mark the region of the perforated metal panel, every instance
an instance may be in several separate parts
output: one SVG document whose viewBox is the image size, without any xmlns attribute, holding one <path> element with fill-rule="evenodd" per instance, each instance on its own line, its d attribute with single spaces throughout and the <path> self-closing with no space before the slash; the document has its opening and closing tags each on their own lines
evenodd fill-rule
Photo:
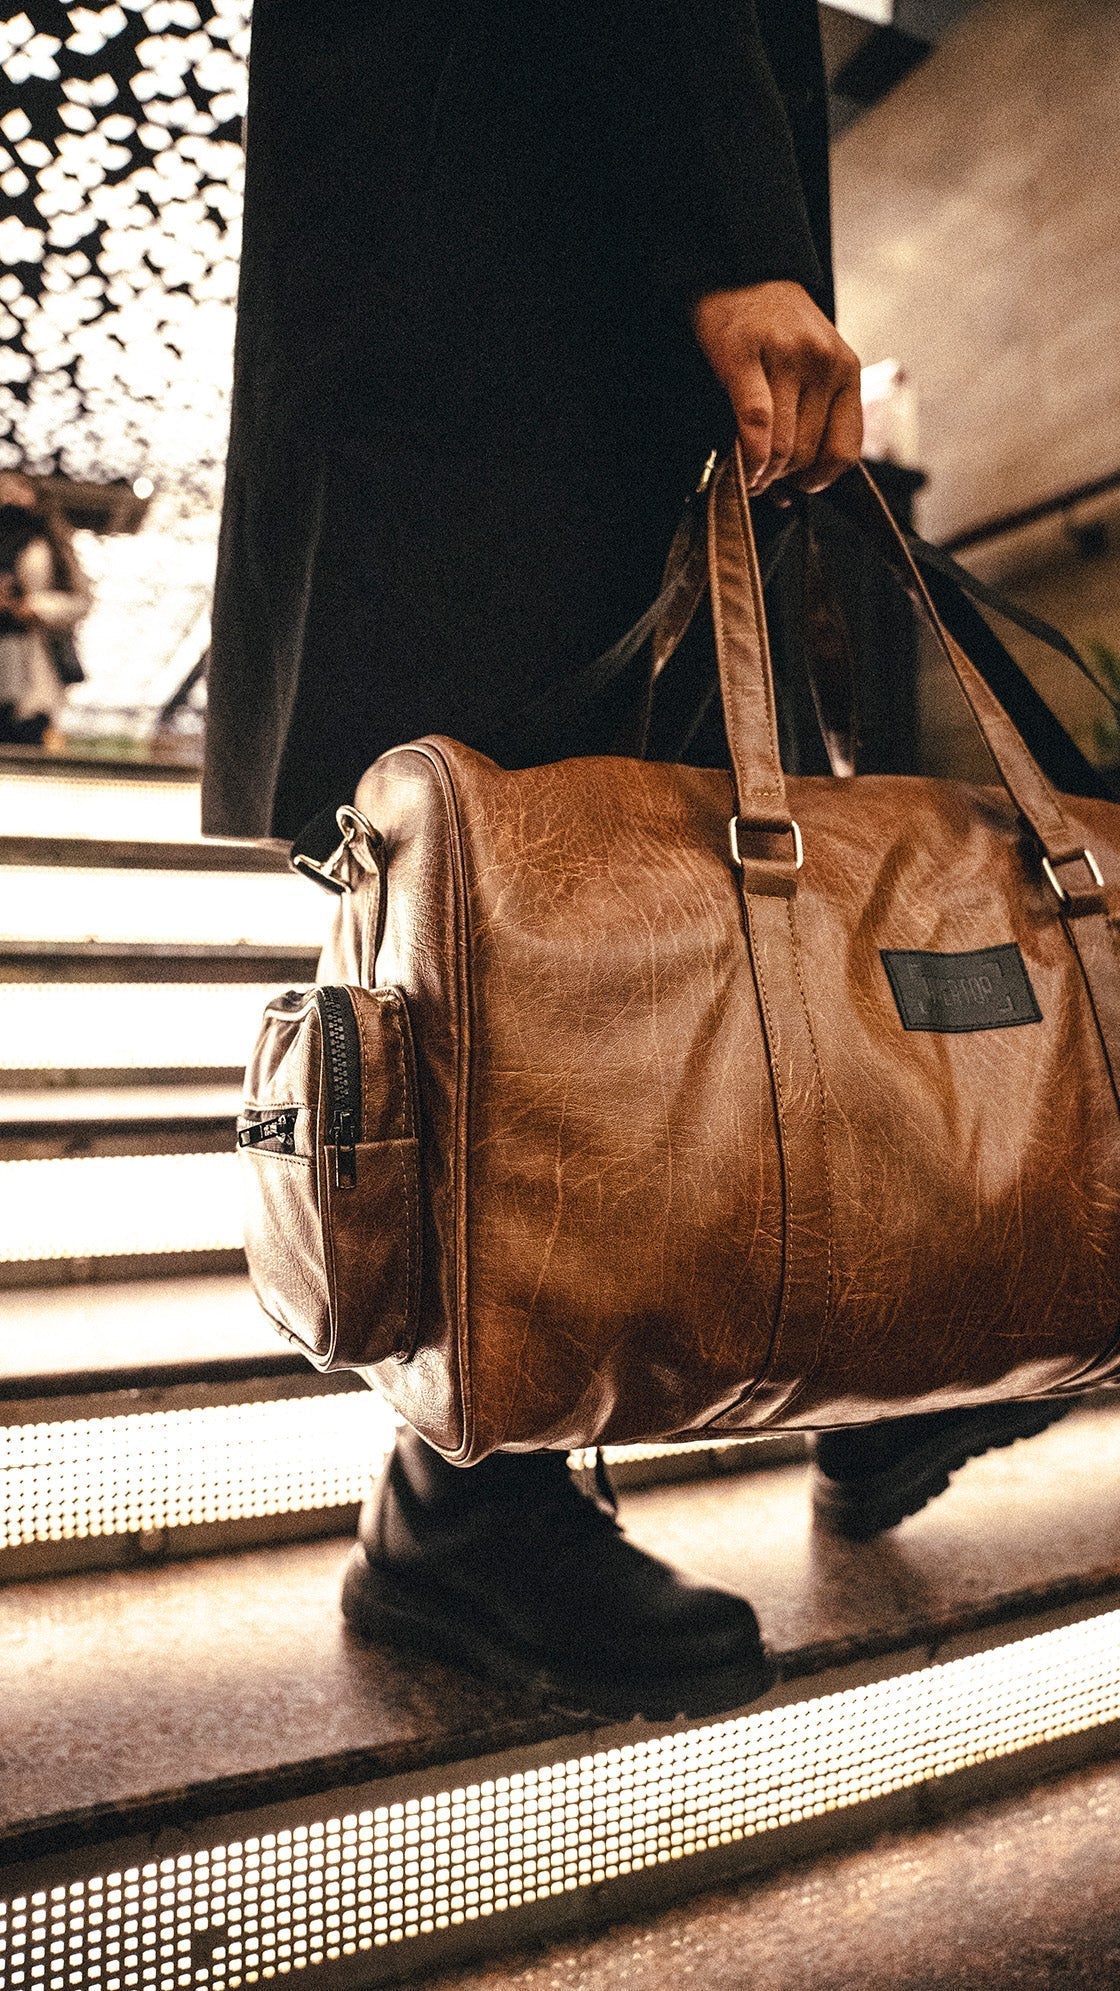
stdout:
<svg viewBox="0 0 1120 1991">
<path fill-rule="evenodd" d="M 36 1543 L 63 1542 L 347 1506 L 362 1500 L 392 1441 L 397 1422 L 384 1401 L 365 1389 L 338 1394 L 210 1405 L 178 1410 L 0 1426 L 0 1550 Z"/>
<path fill-rule="evenodd" d="M 944 1664 L 728 1720 L 573 1756 L 557 1748 L 556 1760 L 479 1779 L 433 1776 L 428 1793 L 395 1797 L 388 1786 L 358 1794 L 342 1807 L 310 1799 L 300 1816 L 245 1837 L 200 1832 L 196 1849 L 128 1868 L 100 1867 L 95 1856 L 76 1856 L 73 1877 L 0 1904 L 0 1980 L 13 1991 L 229 1990 L 312 1969 L 316 1982 L 377 1982 L 377 1953 L 428 1935 L 507 1914 L 770 1833 L 1117 1719 L 1120 1714 L 1120 1611 Z M 353 1969 L 368 1952 L 368 1977 Z"/>
</svg>

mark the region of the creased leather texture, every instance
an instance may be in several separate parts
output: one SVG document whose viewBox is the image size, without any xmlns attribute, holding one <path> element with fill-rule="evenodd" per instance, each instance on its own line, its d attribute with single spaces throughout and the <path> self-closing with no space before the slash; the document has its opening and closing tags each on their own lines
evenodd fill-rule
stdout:
<svg viewBox="0 0 1120 1991">
<path fill-rule="evenodd" d="M 366 1354 L 361 1365 L 407 1419 L 448 1458 L 470 1464 L 494 1449 L 581 1445 L 783 1426 L 839 1425 L 1071 1388 L 1120 1366 L 1120 1127 L 1109 1061 L 1120 1017 L 1114 881 L 1120 881 L 1120 808 L 1055 794 L 960 652 L 937 626 L 1006 782 L 989 788 L 921 777 L 788 778 L 778 765 L 769 659 L 741 466 L 731 459 L 714 480 L 709 572 L 734 775 L 624 759 L 583 759 L 512 773 L 450 740 L 424 740 L 385 754 L 364 776 L 355 803 L 386 840 L 388 886 L 383 939 L 374 961 L 378 882 L 368 873 L 341 903 L 319 979 L 399 992 L 415 1037 L 423 1268 L 411 1357 Z M 961 954 L 1017 944 L 1042 1021 L 950 1032 L 904 1028 L 880 954 L 885 950 Z M 905 550 L 857 476 L 840 500 L 875 530 L 908 586 L 916 585 Z M 1100 891 L 1067 852 L 1089 846 L 1107 881 Z M 1048 852 L 1071 892 L 1064 906 L 1041 871 Z M 262 1230 L 260 1252 L 305 1250 Z M 728 837 L 735 817 L 744 865 L 735 867 Z"/>
<path fill-rule="evenodd" d="M 335 989 L 319 993 L 294 990 L 269 1005 L 247 1075 L 245 1109 L 238 1128 L 245 1197 L 245 1240 L 250 1272 L 259 1301 L 276 1326 L 321 1369 L 353 1367 L 411 1353 L 417 1327 L 420 1278 L 420 1181 L 414 1054 L 407 1010 L 397 990 Z M 352 1007 L 356 1138 L 341 1160 L 333 1120 L 325 1020 L 320 1008 L 324 994 Z"/>
</svg>

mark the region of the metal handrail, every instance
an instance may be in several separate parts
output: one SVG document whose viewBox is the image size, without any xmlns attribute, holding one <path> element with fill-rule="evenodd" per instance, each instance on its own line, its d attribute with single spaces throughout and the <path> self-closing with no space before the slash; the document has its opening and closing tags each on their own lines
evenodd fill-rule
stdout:
<svg viewBox="0 0 1120 1991">
<path fill-rule="evenodd" d="M 939 543 L 945 551 L 953 553 L 979 545 L 1008 533 L 1070 510 L 1080 503 L 1120 488 L 1120 468 L 1102 477 L 1072 488 L 1060 494 L 1014 511 L 996 517 L 960 532 Z"/>
</svg>

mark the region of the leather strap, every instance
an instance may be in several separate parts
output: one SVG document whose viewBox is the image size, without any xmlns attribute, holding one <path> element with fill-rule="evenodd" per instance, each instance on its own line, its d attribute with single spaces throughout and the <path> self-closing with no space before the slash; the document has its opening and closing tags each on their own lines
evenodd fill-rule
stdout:
<svg viewBox="0 0 1120 1991">
<path fill-rule="evenodd" d="M 946 629 L 898 529 L 868 474 L 861 469 L 846 476 L 835 496 L 844 511 L 865 528 L 929 622 L 963 692 L 1010 795 L 1037 842 L 1040 855 L 1066 896 L 1058 904 L 1066 934 L 1077 956 L 1097 1024 L 1114 1097 L 1120 1110 L 1120 951 L 1115 934 L 1120 907 L 1120 881 L 1097 883 L 1086 860 L 1083 838 L 1067 819 L 1059 798 L 984 679 Z"/>
<path fill-rule="evenodd" d="M 833 1298 L 832 1171 L 824 1086 L 802 977 L 794 898 L 797 877 L 791 846 L 792 824 L 778 749 L 777 723 L 759 570 L 741 461 L 736 454 L 719 473 L 709 511 L 710 586 L 718 665 L 735 783 L 741 890 L 746 933 L 767 1043 L 782 1175 L 783 1247 L 781 1290 L 766 1367 L 748 1394 L 777 1418 L 811 1374 L 828 1324 Z"/>
<path fill-rule="evenodd" d="M 738 448 L 713 480 L 709 512 L 709 567 L 721 691 L 734 777 L 736 816 L 731 829 L 742 860 L 739 871 L 746 930 L 770 1059 L 783 1182 L 783 1265 L 781 1293 L 766 1368 L 749 1394 L 762 1398 L 774 1418 L 784 1413 L 809 1376 L 833 1306 L 831 1165 L 825 1089 L 801 972 L 795 906 L 798 868 L 786 846 L 794 828 L 779 756 L 772 670 L 744 471 Z M 1006 788 L 1037 844 L 1040 868 L 1055 891 L 1055 908 L 1079 963 L 1118 1109 L 1120 1105 L 1120 884 L 1100 883 L 1058 796 L 986 682 L 944 626 L 899 530 L 869 476 L 860 466 L 834 487 L 834 500 L 869 536 L 926 617 L 970 707 Z"/>
</svg>

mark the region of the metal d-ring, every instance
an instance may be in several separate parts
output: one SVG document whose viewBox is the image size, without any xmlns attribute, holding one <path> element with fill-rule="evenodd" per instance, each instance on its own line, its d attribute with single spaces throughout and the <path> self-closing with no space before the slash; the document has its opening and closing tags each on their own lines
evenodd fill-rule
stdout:
<svg viewBox="0 0 1120 1991">
<path fill-rule="evenodd" d="M 364 815 L 351 804 L 343 804 L 336 812 L 336 821 L 341 834 L 341 841 L 327 859 L 320 863 L 302 853 L 292 856 L 292 868 L 333 894 L 342 896 L 353 890 L 356 882 L 349 874 L 351 859 L 357 859 L 363 871 L 380 870 L 379 857 L 382 847 L 380 834 Z M 363 859 L 358 846 L 360 839 L 368 850 L 368 861 Z"/>
</svg>

